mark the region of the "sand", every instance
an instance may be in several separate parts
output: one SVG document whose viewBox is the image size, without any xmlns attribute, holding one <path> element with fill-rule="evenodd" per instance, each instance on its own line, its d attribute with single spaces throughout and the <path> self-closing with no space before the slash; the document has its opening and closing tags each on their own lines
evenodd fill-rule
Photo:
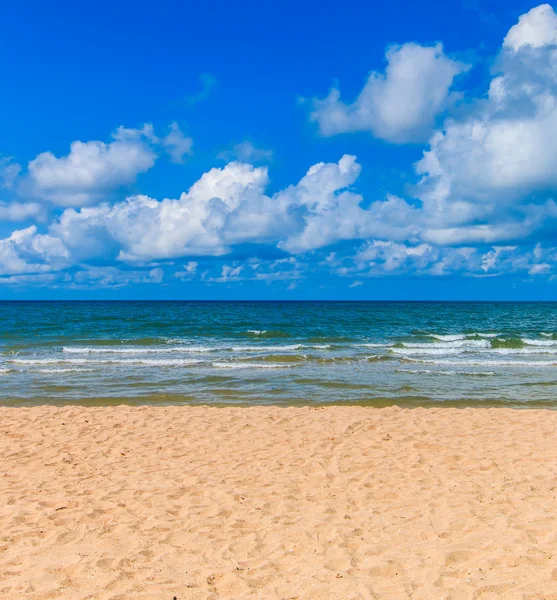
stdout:
<svg viewBox="0 0 557 600">
<path fill-rule="evenodd" d="M 0 598 L 5 599 L 231 599 L 407 599 L 420 600 L 557 599 L 557 411 L 494 409 L 381 409 L 354 407 L 300 408 L 118 407 L 0 408 Z"/>
</svg>

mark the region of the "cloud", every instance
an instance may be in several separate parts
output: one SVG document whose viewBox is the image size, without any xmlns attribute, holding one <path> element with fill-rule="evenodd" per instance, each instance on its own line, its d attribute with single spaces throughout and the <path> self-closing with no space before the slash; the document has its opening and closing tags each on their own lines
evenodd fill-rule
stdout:
<svg viewBox="0 0 557 600">
<path fill-rule="evenodd" d="M 196 275 L 198 264 L 198 262 L 194 261 L 190 261 L 184 266 L 183 271 L 176 271 L 174 275 L 178 278 L 183 279 L 190 279 Z"/>
<path fill-rule="evenodd" d="M 162 140 L 162 144 L 169 155 L 172 162 L 180 164 L 184 163 L 184 156 L 192 154 L 193 140 L 191 137 L 186 137 L 181 130 L 178 124 L 175 122 L 170 125 L 170 131 Z"/>
<path fill-rule="evenodd" d="M 51 152 L 44 152 L 28 163 L 27 176 L 24 186 L 26 192 L 60 206 L 82 206 L 96 203 L 111 192 L 134 182 L 138 174 L 145 172 L 153 166 L 157 156 L 149 143 L 155 139 L 151 125 L 146 125 L 140 130 L 120 128 L 114 133 L 112 142 L 91 141 L 87 142 L 75 141 L 71 144 L 69 154 L 58 158 Z"/>
<path fill-rule="evenodd" d="M 0 188 L 7 189 L 11 189 L 21 170 L 21 165 L 13 161 L 13 158 L 9 157 L 0 158 Z"/>
<path fill-rule="evenodd" d="M 257 162 L 267 162 L 271 160 L 273 156 L 273 151 L 271 150 L 260 149 L 255 147 L 252 142 L 246 140 L 233 146 L 230 150 L 226 150 L 218 154 L 217 158 L 229 161 L 237 160 L 241 162 L 248 162 L 252 163 Z"/>
<path fill-rule="evenodd" d="M 557 16 L 549 4 L 544 4 L 534 8 L 519 18 L 519 22 L 510 29 L 504 40 L 504 46 L 516 51 L 526 46 L 533 48 L 537 48 L 557 44 Z"/>
<path fill-rule="evenodd" d="M 432 137 L 422 159 L 414 167 L 421 178 L 415 192 L 423 204 L 425 227 L 421 238 L 438 244 L 470 244 L 512 242 L 530 238 L 543 228 L 555 228 L 557 213 L 553 197 L 557 189 L 557 73 L 554 67 L 557 50 L 554 36 L 550 32 L 556 29 L 557 16 L 548 5 L 541 5 L 520 18 L 519 23 L 510 29 L 497 62 L 486 99 L 479 99 L 472 103 L 465 116 L 448 120 Z"/>
<path fill-rule="evenodd" d="M 405 198 L 389 194 L 380 199 L 366 197 L 357 190 L 361 167 L 355 156 L 346 153 L 336 162 L 317 162 L 299 180 L 271 192 L 268 168 L 254 164 L 271 156 L 245 141 L 220 156 L 231 162 L 207 171 L 178 197 L 158 199 L 139 194 L 115 202 L 113 193 L 131 183 L 166 149 L 178 161 L 191 151 L 191 142 L 174 123 L 167 137 L 157 138 L 152 127 L 117 130 L 111 142 L 74 142 L 68 155 L 58 158 L 46 152 L 30 163 L 27 174 L 12 177 L 12 187 L 20 191 L 26 185 L 39 197 L 60 205 L 63 210 L 53 208 L 51 223 L 19 229 L 0 241 L 0 275 L 6 279 L 58 273 L 74 286 L 114 286 L 145 283 L 158 284 L 198 278 L 207 282 L 293 282 L 307 275 L 347 277 L 354 286 L 368 277 L 408 275 L 431 276 L 462 274 L 484 278 L 511 272 L 526 277 L 554 277 L 557 261 L 557 169 L 557 47 L 553 33 L 557 16 L 546 4 L 522 16 L 505 38 L 485 92 L 470 98 L 431 133 L 436 117 L 450 104 L 452 79 L 465 68 L 446 56 L 441 48 L 408 44 L 390 50 L 386 74 L 373 73 L 356 103 L 348 107 L 336 99 L 334 120 L 328 121 L 325 112 L 320 113 L 320 126 L 359 125 L 390 141 L 414 140 L 431 131 L 421 157 L 413 167 L 415 183 Z M 22 221 L 45 219 L 44 203 L 0 203 L 0 219 Z M 174 268 L 177 259 L 186 264 Z"/>
<path fill-rule="evenodd" d="M 232 161 L 223 168 L 212 168 L 178 198 L 159 201 L 145 196 L 134 196 L 113 205 L 104 204 L 79 210 L 67 209 L 50 228 L 51 235 L 56 235 L 73 254 L 83 261 L 95 256 L 111 254 L 123 261 L 142 261 L 204 255 L 215 256 L 226 254 L 236 245 L 247 242 L 277 244 L 288 252 L 300 252 L 328 245 L 342 239 L 364 238 L 378 227 L 375 222 L 379 215 L 382 219 L 381 227 L 394 218 L 399 219 L 408 206 L 395 198 L 374 205 L 368 210 L 360 208 L 361 196 L 347 190 L 359 175 L 360 168 L 353 156 L 345 156 L 337 163 L 319 163 L 313 166 L 297 184 L 284 189 L 271 196 L 265 194 L 268 178 L 267 168 Z"/>
<path fill-rule="evenodd" d="M 16 275 L 58 270 L 67 264 L 68 254 L 67 250 L 59 238 L 53 236 L 37 233 L 37 227 L 33 225 L 27 228 L 13 231 L 10 236 L 0 240 L 0 275 Z"/>
<path fill-rule="evenodd" d="M 317 122 L 321 133 L 326 136 L 357 131 L 370 131 L 375 137 L 394 143 L 419 142 L 426 141 L 434 126 L 436 117 L 450 105 L 454 97 L 450 92 L 454 77 L 468 70 L 469 66 L 445 56 L 442 45 L 424 46 L 413 43 L 390 47 L 386 53 L 387 65 L 385 73 L 371 72 L 361 92 L 352 105 L 341 102 L 339 89 L 333 88 L 328 97 L 322 100 L 314 99 L 311 120 Z"/>
<path fill-rule="evenodd" d="M 12 221 L 41 220 L 41 221 L 45 219 L 46 213 L 44 206 L 41 204 L 36 202 L 22 203 L 16 202 L 8 203 L 0 202 L 0 221 Z"/>
</svg>

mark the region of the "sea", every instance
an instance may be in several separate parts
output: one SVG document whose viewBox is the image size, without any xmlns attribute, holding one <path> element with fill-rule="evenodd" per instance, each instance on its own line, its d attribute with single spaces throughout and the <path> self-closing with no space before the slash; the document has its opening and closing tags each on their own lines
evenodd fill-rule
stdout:
<svg viewBox="0 0 557 600">
<path fill-rule="evenodd" d="M 346 404 L 377 406 L 480 406 L 557 407 L 557 302 L 264 302 L 26 302 L 0 302 L 0 404 L 14 406 L 52 404 L 112 405 L 116 404 L 311 405 Z"/>
</svg>

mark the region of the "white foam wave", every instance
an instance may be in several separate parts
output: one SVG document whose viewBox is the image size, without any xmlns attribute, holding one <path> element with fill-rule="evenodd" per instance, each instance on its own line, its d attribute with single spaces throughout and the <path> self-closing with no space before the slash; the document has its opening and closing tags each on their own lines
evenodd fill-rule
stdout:
<svg viewBox="0 0 557 600">
<path fill-rule="evenodd" d="M 428 343 L 412 343 L 404 342 L 403 344 L 405 348 L 433 348 L 437 349 L 448 348 L 446 349 L 455 348 L 486 348 L 490 347 L 490 342 L 487 340 L 472 340 L 462 339 L 462 340 Z"/>
<path fill-rule="evenodd" d="M 522 342 L 528 345 L 537 346 L 557 346 L 557 341 L 551 340 L 539 340 L 526 338 L 522 338 Z"/>
<path fill-rule="evenodd" d="M 151 359 L 143 358 L 121 359 L 114 358 L 106 359 L 65 359 L 13 359 L 8 362 L 29 366 L 51 365 L 58 364 L 62 365 L 66 364 L 95 366 L 118 365 L 135 365 L 158 366 L 187 366 L 204 363 L 197 359 Z"/>
<path fill-rule="evenodd" d="M 216 368 L 229 369 L 271 369 L 286 368 L 295 366 L 291 364 L 273 363 L 240 363 L 218 362 L 213 362 L 212 366 Z"/>
<path fill-rule="evenodd" d="M 432 348 L 424 347 L 408 348 L 391 348 L 390 351 L 397 354 L 406 355 L 440 355 L 461 354 L 464 350 L 461 348 Z"/>
<path fill-rule="evenodd" d="M 61 364 L 86 364 L 92 362 L 88 359 L 22 359 L 14 358 L 7 361 L 10 363 L 33 366 L 34 365 Z"/>
<path fill-rule="evenodd" d="M 442 341 L 451 341 L 464 340 L 467 336 L 463 334 L 450 334 L 446 335 L 436 334 L 429 334 L 429 336 L 439 340 Z"/>
<path fill-rule="evenodd" d="M 261 346 L 257 345 L 249 346 L 245 345 L 239 346 L 211 346 L 189 345 L 162 348 L 160 347 L 136 348 L 122 347 L 91 347 L 67 346 L 63 347 L 62 352 L 70 354 L 120 354 L 131 355 L 154 354 L 187 353 L 203 353 L 231 351 L 234 352 L 253 352 L 257 353 L 274 352 L 284 352 L 293 351 L 305 348 L 310 349 L 331 349 L 331 344 L 315 344 L 311 345 L 297 344 L 289 345 L 271 345 Z"/>
<path fill-rule="evenodd" d="M 358 345 L 362 347 L 373 348 L 391 347 L 395 344 L 391 343 L 362 343 Z"/>
<path fill-rule="evenodd" d="M 492 376 L 496 374 L 494 371 L 467 371 L 445 370 L 419 369 L 405 369 L 403 370 L 397 370 L 397 372 L 406 373 L 419 374 L 446 375 L 455 376 L 453 375 L 474 376 Z"/>
<path fill-rule="evenodd" d="M 33 370 L 31 372 L 39 373 L 44 374 L 52 374 L 54 375 L 59 374 L 63 374 L 75 372 L 81 373 L 86 372 L 90 372 L 94 371 L 93 369 L 81 368 L 73 368 L 49 368 Z"/>
<path fill-rule="evenodd" d="M 132 355 L 151 354 L 186 353 L 205 353 L 219 350 L 221 348 L 206 346 L 178 346 L 180 347 L 162 348 L 158 347 L 140 348 L 118 347 L 63 347 L 62 352 L 72 354 L 128 354 Z"/>
<path fill-rule="evenodd" d="M 262 335 L 268 332 L 266 331 L 268 330 L 257 330 L 252 329 L 248 330 L 248 333 L 251 333 L 255 335 Z"/>
<path fill-rule="evenodd" d="M 234 346 L 230 349 L 235 352 L 287 352 L 306 348 L 311 349 L 328 349 L 332 347 L 328 344 L 316 345 L 292 344 L 290 345 L 282 345 L 260 346 L 255 345 L 253 346 Z"/>
<path fill-rule="evenodd" d="M 552 337 L 553 335 L 553 333 L 541 332 L 540 335 L 546 337 Z"/>
<path fill-rule="evenodd" d="M 537 346 L 536 347 L 526 348 L 492 348 L 489 352 L 491 353 L 507 355 L 518 355 L 523 354 L 527 355 L 534 354 L 557 354 L 557 347 Z"/>
<path fill-rule="evenodd" d="M 557 366 L 556 360 L 550 361 L 516 360 L 473 359 L 459 359 L 455 360 L 447 359 L 434 360 L 430 359 L 418 359 L 408 358 L 407 360 L 411 362 L 426 364 L 432 364 L 446 366 L 519 366 L 542 367 L 550 367 Z"/>
</svg>

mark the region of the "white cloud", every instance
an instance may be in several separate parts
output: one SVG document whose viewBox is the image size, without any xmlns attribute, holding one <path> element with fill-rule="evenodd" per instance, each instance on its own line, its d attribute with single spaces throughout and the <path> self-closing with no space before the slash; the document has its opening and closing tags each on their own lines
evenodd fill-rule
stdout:
<svg viewBox="0 0 557 600">
<path fill-rule="evenodd" d="M 504 46 L 512 49 L 516 51 L 525 46 L 529 46 L 535 48 L 557 44 L 557 16 L 549 4 L 544 4 L 534 8 L 519 18 L 519 22 L 510 29 L 504 40 Z"/>
<path fill-rule="evenodd" d="M 512 242 L 530 237 L 543 227 L 553 226 L 557 217 L 556 207 L 553 197 L 557 189 L 557 80 L 555 37 L 550 31 L 557 31 L 557 16 L 548 5 L 543 5 L 522 16 L 518 24 L 510 30 L 496 66 L 497 71 L 491 82 L 487 99 L 476 101 L 464 117 L 447 120 L 443 128 L 433 135 L 423 157 L 414 167 L 421 178 L 416 193 L 423 203 L 424 223 L 422 239 L 439 244 L 471 244 Z"/>
<path fill-rule="evenodd" d="M 22 203 L 16 202 L 8 203 L 0 202 L 0 221 L 22 221 L 34 219 L 37 220 L 44 220 L 46 212 L 44 206 L 36 202 Z"/>
<path fill-rule="evenodd" d="M 110 192 L 134 182 L 138 174 L 149 170 L 155 162 L 157 156 L 150 144 L 153 138 L 152 128 L 147 126 L 140 130 L 135 130 L 120 128 L 113 136 L 113 142 L 90 141 L 86 142 L 76 141 L 71 144 L 69 154 L 58 158 L 51 152 L 44 152 L 28 163 L 27 189 L 30 193 L 61 206 L 81 206 L 95 203 L 102 199 Z"/>
<path fill-rule="evenodd" d="M 175 122 L 170 125 L 170 131 L 161 141 L 163 146 L 173 162 L 180 164 L 184 162 L 184 156 L 192 154 L 193 140 L 191 137 L 186 137 L 181 130 L 178 124 Z"/>
<path fill-rule="evenodd" d="M 371 72 L 364 87 L 353 104 L 347 105 L 340 100 L 340 92 L 336 89 L 331 90 L 329 96 L 323 100 L 313 100 L 314 108 L 310 119 L 318 123 L 321 133 L 328 136 L 352 131 L 370 131 L 375 137 L 396 143 L 425 141 L 431 132 L 436 116 L 443 112 L 451 102 L 453 97 L 450 92 L 455 76 L 466 71 L 469 67 L 446 56 L 441 45 L 423 46 L 413 43 L 408 43 L 401 46 L 393 46 L 387 52 L 386 56 L 388 64 L 384 73 Z"/>
<path fill-rule="evenodd" d="M 235 245 L 245 242 L 278 244 L 288 252 L 299 252 L 324 246 L 343 239 L 363 238 L 379 228 L 387 232 L 388 223 L 399 219 L 413 209 L 395 197 L 372 205 L 368 211 L 359 207 L 362 197 L 345 189 L 357 179 L 360 168 L 353 156 L 345 156 L 337 163 L 314 165 L 298 183 L 278 192 L 271 197 L 265 194 L 268 178 L 267 169 L 233 161 L 221 169 L 210 169 L 186 192 L 177 199 L 154 200 L 145 196 L 135 196 L 112 206 L 104 204 L 79 210 L 67 209 L 51 227 L 51 233 L 59 237 L 72 252 L 82 260 L 108 253 L 113 249 L 121 260 L 140 261 L 202 255 L 218 256 L 226 253 Z M 393 224 L 393 231 L 399 227 Z"/>
<path fill-rule="evenodd" d="M 197 271 L 198 262 L 194 261 L 189 261 L 184 267 L 182 271 L 175 272 L 175 277 L 182 279 L 190 279 L 194 277 Z"/>
<path fill-rule="evenodd" d="M 557 249 L 550 244 L 557 230 L 557 51 L 553 34 L 557 15 L 545 5 L 523 16 L 504 41 L 487 94 L 471 100 L 432 134 L 421 159 L 414 166 L 418 180 L 412 201 L 388 194 L 385 199 L 364 198 L 355 189 L 361 168 L 354 156 L 345 155 L 336 163 L 316 163 L 299 181 L 270 194 L 268 169 L 237 160 L 207 172 L 178 198 L 155 199 L 140 194 L 109 204 L 110 193 L 129 183 L 156 158 L 155 149 L 167 148 L 181 159 L 188 148 L 184 134 L 175 126 L 173 142 L 157 138 L 149 125 L 139 130 L 119 128 L 108 145 L 101 142 L 74 143 L 69 155 L 58 159 L 48 152 L 32 160 L 26 180 L 40 196 L 61 204 L 75 202 L 97 205 L 64 209 L 42 234 L 34 227 L 18 230 L 0 242 L 0 275 L 11 277 L 36 276 L 73 266 L 87 273 L 73 279 L 75 285 L 124 285 L 144 282 L 161 283 L 165 275 L 165 261 L 190 258 L 173 276 L 190 281 L 198 272 L 197 256 L 219 257 L 246 250 L 245 244 L 270 246 L 295 256 L 265 259 L 261 255 L 240 263 L 231 255 L 228 264 L 204 268 L 199 279 L 210 282 L 255 281 L 294 281 L 302 277 L 310 259 L 314 270 L 352 278 L 354 284 L 368 277 L 402 274 L 441 275 L 460 273 L 481 277 L 517 272 L 525 276 L 551 276 L 557 263 Z M 444 55 L 441 47 L 426 48 L 412 44 L 391 50 L 386 75 L 373 74 L 357 102 L 349 108 L 335 100 L 336 118 L 319 123 L 335 127 L 343 121 L 359 128 L 371 105 L 374 120 L 364 121 L 375 134 L 397 142 L 431 128 L 436 114 L 450 101 L 450 88 L 454 74 L 465 68 Z M 0 204 L 0 219 L 25 220 L 40 217 L 41 204 Z M 233 148 L 234 156 L 265 157 L 246 142 Z M 432 87 L 424 90 L 421 81 L 406 89 L 416 73 L 425 73 Z M 99 261 L 119 261 L 122 268 L 93 266 Z M 403 120 L 403 103 L 416 100 Z M 400 99 L 393 90 L 406 90 Z"/>
<path fill-rule="evenodd" d="M 0 240 L 0 275 L 13 275 L 35 273 L 57 270 L 67 265 L 68 253 L 61 240 L 55 237 L 38 233 L 35 225 L 24 229 L 16 230 L 8 237 Z"/>
<path fill-rule="evenodd" d="M 271 160 L 273 156 L 273 151 L 271 150 L 260 149 L 254 146 L 251 141 L 246 140 L 233 146 L 230 150 L 226 150 L 218 154 L 217 158 L 229 161 L 237 160 L 241 162 L 267 162 Z"/>
</svg>

